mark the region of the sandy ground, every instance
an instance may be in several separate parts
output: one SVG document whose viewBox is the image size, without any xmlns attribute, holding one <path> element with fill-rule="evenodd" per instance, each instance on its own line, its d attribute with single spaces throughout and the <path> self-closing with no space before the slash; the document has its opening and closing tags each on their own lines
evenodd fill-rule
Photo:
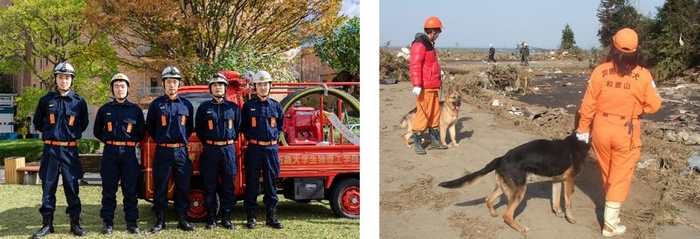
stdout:
<svg viewBox="0 0 700 239">
<path fill-rule="evenodd" d="M 502 217 L 506 201 L 503 195 L 496 207 L 499 217 L 491 217 L 483 200 L 494 188 L 493 172 L 486 176 L 478 183 L 463 189 L 447 189 L 436 187 L 439 182 L 450 180 L 480 169 L 494 158 L 500 156 L 510 149 L 531 140 L 543 138 L 519 128 L 507 119 L 499 119 L 480 107 L 463 103 L 457 125 L 457 140 L 460 146 L 444 150 L 431 150 L 425 155 L 418 155 L 403 146 L 403 135 L 406 131 L 398 127 L 402 116 L 415 106 L 410 83 L 401 82 L 394 85 L 380 85 L 380 211 L 380 238 L 573 238 L 601 238 L 600 232 L 604 202 L 604 195 L 599 173 L 595 159 L 589 157 L 586 167 L 576 180 L 573 198 L 573 209 L 577 222 L 573 225 L 553 214 L 551 207 L 551 182 L 534 182 L 528 185 L 525 199 L 516 210 L 515 221 L 531 229 L 526 233 L 518 233 L 504 223 Z M 635 179 L 628 201 L 623 204 L 621 220 L 628 227 L 628 233 L 616 238 L 693 238 L 700 234 L 700 211 L 682 204 L 674 205 L 680 212 L 684 225 L 657 227 L 638 217 L 646 209 L 655 207 L 659 201 L 658 193 Z"/>
</svg>

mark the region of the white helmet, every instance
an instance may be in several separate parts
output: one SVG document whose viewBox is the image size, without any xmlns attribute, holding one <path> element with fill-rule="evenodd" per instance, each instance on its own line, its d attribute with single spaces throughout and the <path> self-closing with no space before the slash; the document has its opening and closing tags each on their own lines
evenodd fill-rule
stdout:
<svg viewBox="0 0 700 239">
<path fill-rule="evenodd" d="M 167 78 L 174 78 L 179 80 L 183 77 L 182 76 L 179 70 L 175 67 L 171 65 L 171 66 L 166 67 L 162 72 L 161 80 L 163 80 Z"/>
<path fill-rule="evenodd" d="M 71 79 L 73 79 L 74 78 L 76 74 L 74 68 L 69 63 L 65 62 L 62 62 L 58 64 L 55 66 L 53 74 L 54 78 L 54 84 L 57 85 L 56 79 L 56 75 L 59 74 L 66 74 L 71 75 Z M 73 81 L 71 81 L 70 88 L 72 85 Z"/>
<path fill-rule="evenodd" d="M 121 73 L 117 73 L 111 78 L 110 85 L 111 90 L 113 95 L 117 95 L 114 92 L 114 83 L 117 81 L 122 81 L 126 82 L 128 88 L 129 86 L 130 88 L 130 82 L 128 78 L 125 74 Z M 125 96 L 128 96 L 128 92 L 127 90 L 127 95 Z"/>
<path fill-rule="evenodd" d="M 65 62 L 60 62 L 62 63 L 57 64 L 55 68 L 53 73 L 55 78 L 56 74 L 68 74 L 74 77 L 75 77 L 75 73 L 76 75 L 74 68 L 69 63 Z"/>
<path fill-rule="evenodd" d="M 125 81 L 128 87 L 129 85 L 130 87 L 130 82 L 128 78 L 125 74 L 121 73 L 117 73 L 112 77 L 110 82 L 110 86 L 113 87 L 114 82 L 119 81 Z"/>
<path fill-rule="evenodd" d="M 210 86 L 215 83 L 222 83 L 228 86 L 228 82 L 223 74 L 218 73 L 214 73 L 211 77 L 209 81 L 208 80 L 208 85 Z"/>
<path fill-rule="evenodd" d="M 270 73 L 266 71 L 258 71 L 254 76 L 251 83 L 255 84 L 256 83 L 272 82 L 272 79 Z"/>
</svg>

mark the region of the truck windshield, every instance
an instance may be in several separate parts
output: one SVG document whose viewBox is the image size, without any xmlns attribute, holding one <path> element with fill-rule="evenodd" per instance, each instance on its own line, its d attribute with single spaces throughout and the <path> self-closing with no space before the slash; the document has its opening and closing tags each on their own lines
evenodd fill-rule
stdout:
<svg viewBox="0 0 700 239">
<path fill-rule="evenodd" d="M 212 95 L 208 92 L 191 92 L 187 93 L 179 93 L 180 96 L 190 101 L 193 106 L 193 113 L 196 114 L 198 108 L 201 103 L 205 101 L 210 100 L 212 99 Z M 196 124 L 194 114 L 193 116 L 193 123 Z"/>
</svg>

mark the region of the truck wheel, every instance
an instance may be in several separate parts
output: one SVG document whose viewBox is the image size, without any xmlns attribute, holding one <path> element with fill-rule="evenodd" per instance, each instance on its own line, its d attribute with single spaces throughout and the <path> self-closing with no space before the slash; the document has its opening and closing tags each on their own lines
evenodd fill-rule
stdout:
<svg viewBox="0 0 700 239">
<path fill-rule="evenodd" d="M 188 213 L 189 220 L 192 222 L 203 222 L 206 220 L 207 212 L 205 205 L 205 197 L 204 184 L 201 179 L 195 179 L 191 181 L 190 192 L 190 209 Z"/>
<path fill-rule="evenodd" d="M 348 178 L 341 181 L 333 188 L 332 195 L 330 199 L 330 205 L 332 210 L 337 216 L 342 217 L 351 218 L 355 219 L 360 217 L 360 187 L 359 180 L 354 178 Z"/>
</svg>

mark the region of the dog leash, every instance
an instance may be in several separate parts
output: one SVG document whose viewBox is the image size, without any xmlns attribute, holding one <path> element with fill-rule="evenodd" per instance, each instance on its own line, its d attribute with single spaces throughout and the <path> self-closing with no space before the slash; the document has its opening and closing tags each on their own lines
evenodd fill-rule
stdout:
<svg viewBox="0 0 700 239">
<path fill-rule="evenodd" d="M 628 148 L 632 149 L 633 147 L 633 129 L 634 125 L 633 124 L 634 114 L 636 106 L 636 102 L 634 102 L 632 113 L 629 120 L 626 124 L 626 125 L 628 128 L 628 135 L 630 135 L 630 147 Z"/>
</svg>

